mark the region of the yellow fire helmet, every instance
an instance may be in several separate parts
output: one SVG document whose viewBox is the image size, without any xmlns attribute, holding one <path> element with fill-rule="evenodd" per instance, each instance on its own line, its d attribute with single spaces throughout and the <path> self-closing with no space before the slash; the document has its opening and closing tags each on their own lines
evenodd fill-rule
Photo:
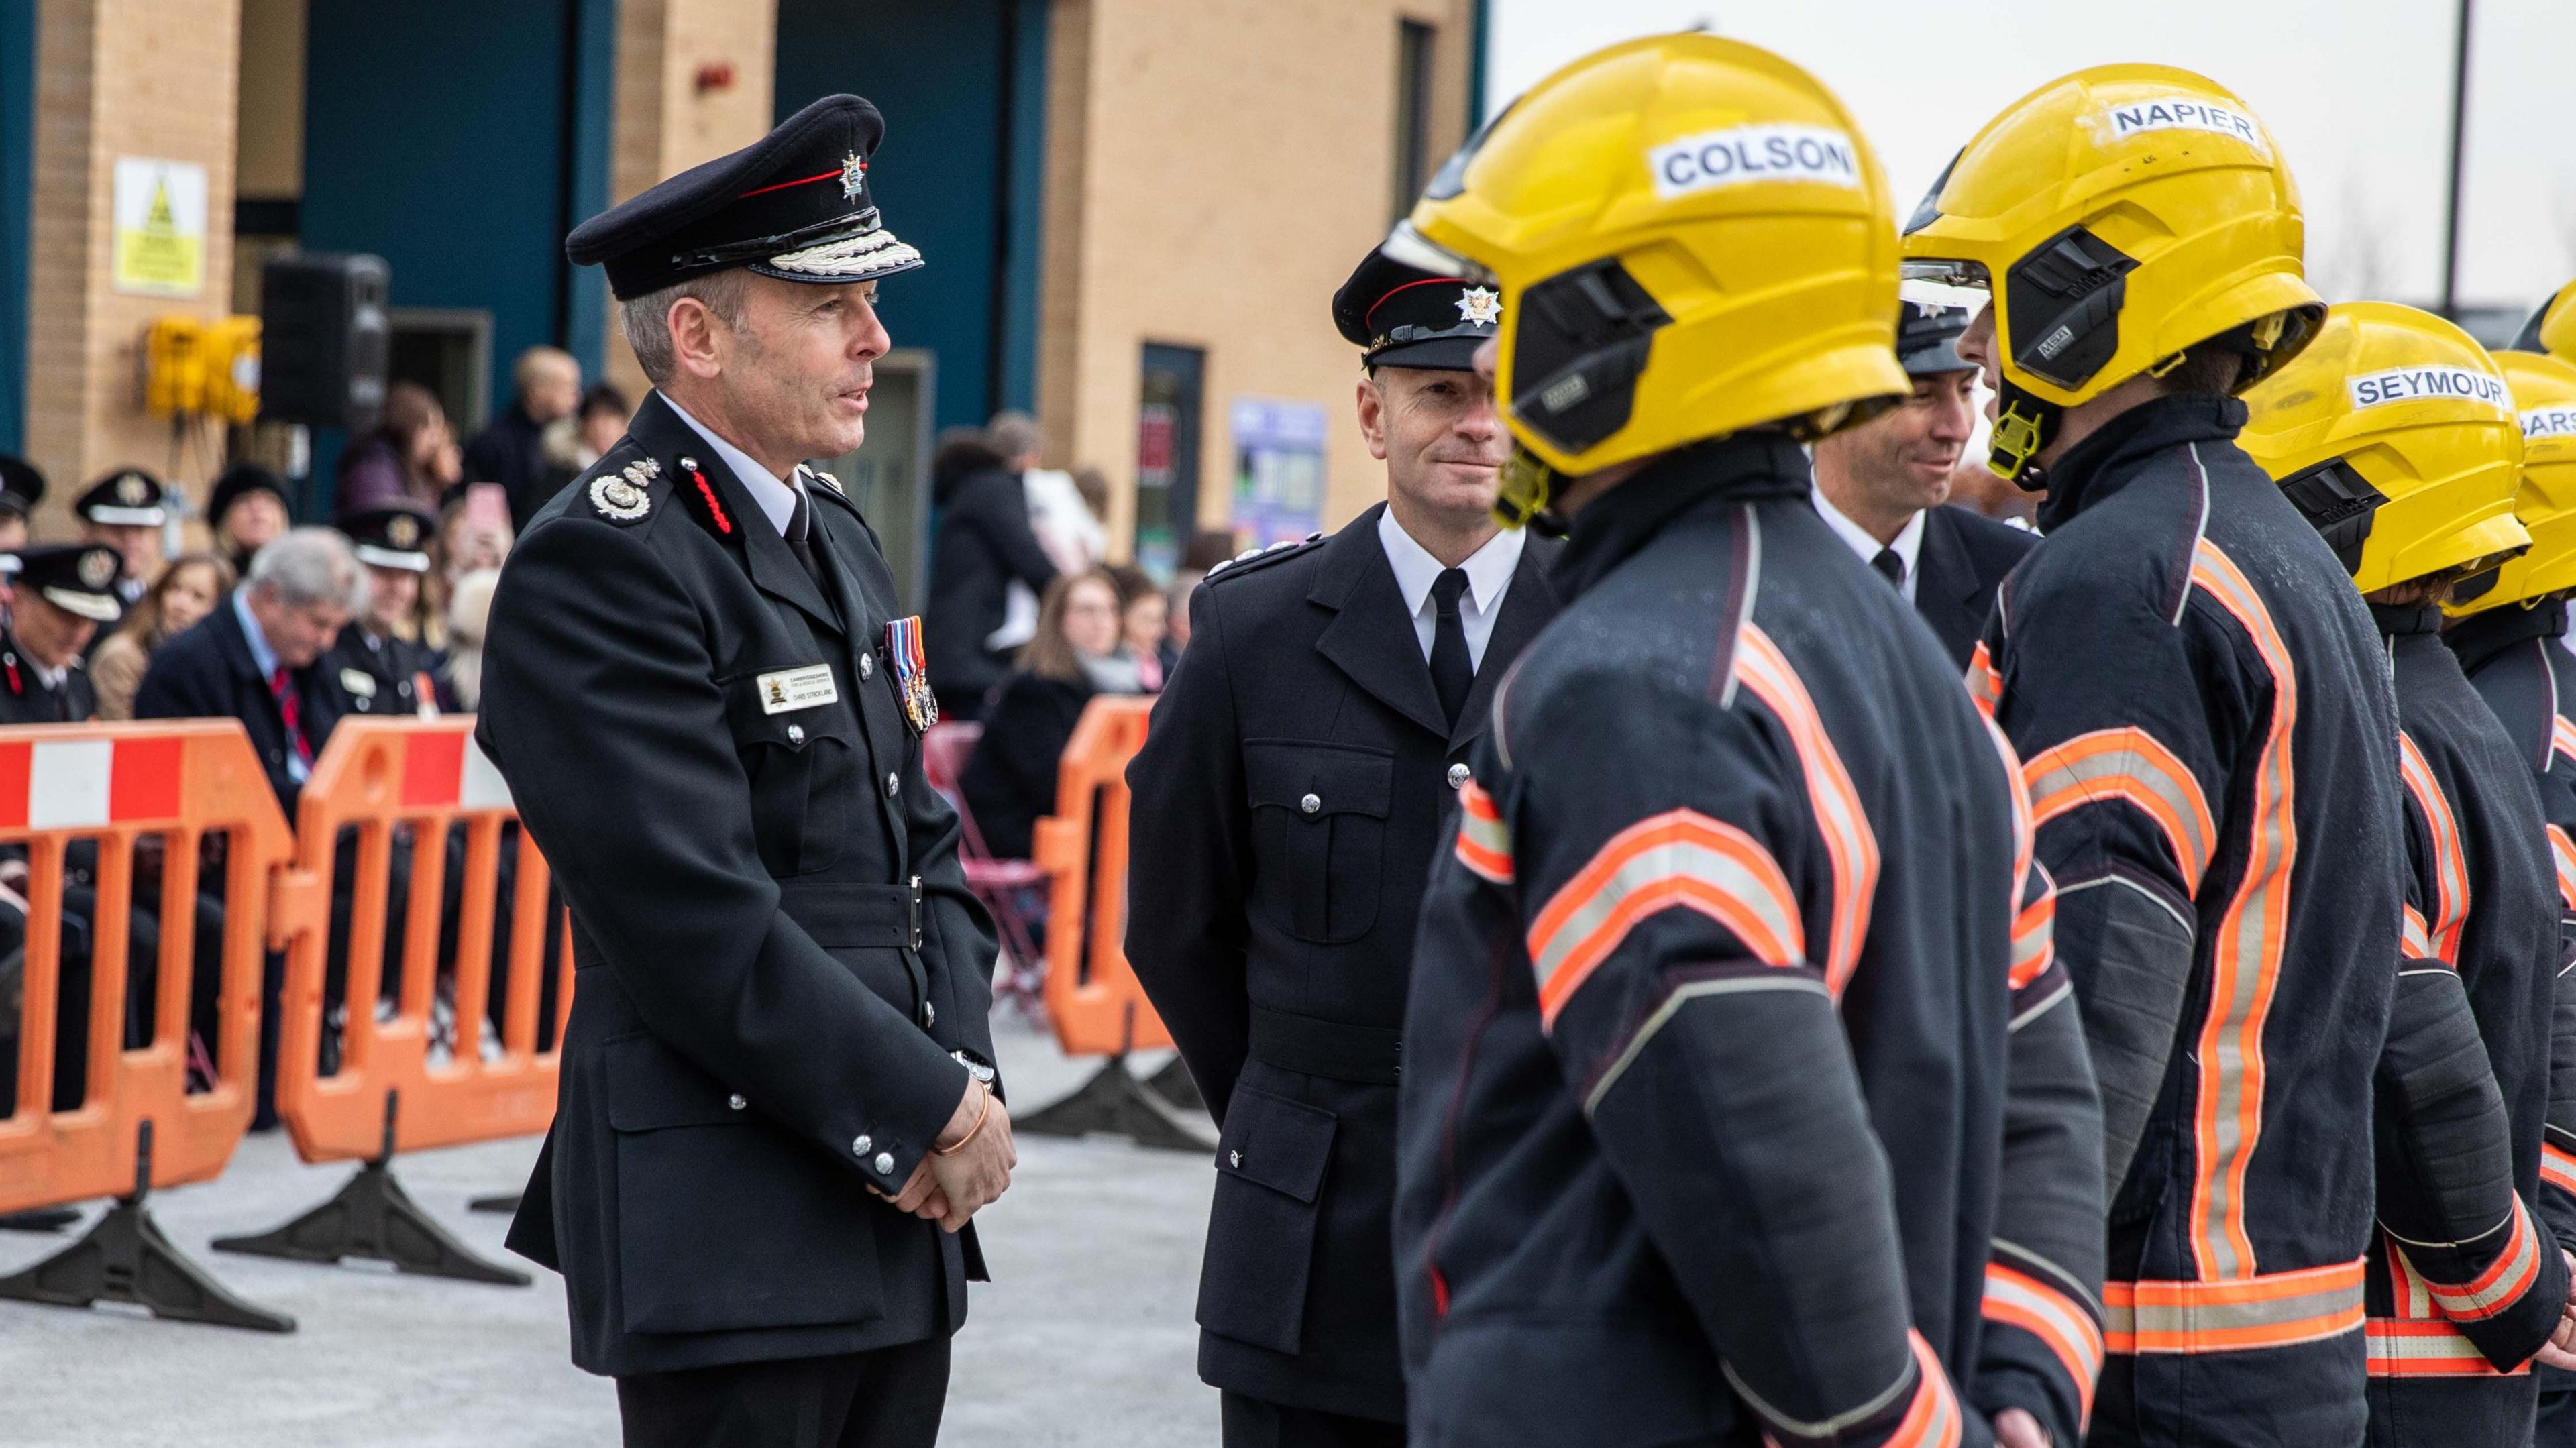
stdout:
<svg viewBox="0 0 2576 1448">
<path fill-rule="evenodd" d="M 1637 39 L 1576 60 L 1523 95 L 1448 162 L 1384 248 L 1395 259 L 1496 287 L 1502 303 L 1495 388 L 1517 446 L 1496 512 L 1515 527 L 1549 507 L 1562 480 L 1750 427 L 1777 424 L 1803 438 L 1821 436 L 1909 392 L 1893 350 L 1899 284 L 1894 205 L 1875 155 L 1842 103 L 1807 72 L 1762 48 L 1693 32 Z"/>
<path fill-rule="evenodd" d="M 2366 301 L 2337 305 L 2300 356 L 2245 395 L 2250 418 L 2238 441 L 2323 535 L 2364 593 L 2529 547 L 2531 536 L 2514 516 L 2513 504 L 2522 455 L 2521 432 L 2509 387 L 2482 346 L 2453 323 L 2413 307 Z"/>
<path fill-rule="evenodd" d="M 2031 92 L 1990 122 L 1953 161 L 1905 227 L 1906 274 L 1988 289 L 1993 297 L 2001 384 L 1989 466 L 2033 491 L 2045 484 L 2035 458 L 2054 438 L 2063 409 L 2088 401 L 2138 374 L 2170 370 L 2195 345 L 2221 345 L 2248 358 L 2239 391 L 2298 352 L 2325 308 L 2303 277 L 2304 222 L 2295 184 L 2270 134 L 2239 97 L 2203 77 L 2172 67 L 2121 63 L 2082 70 Z"/>
<path fill-rule="evenodd" d="M 2576 362 L 2576 282 L 2571 282 L 2535 311 L 2511 345 L 2513 349 L 2533 353 L 2543 353 L 2564 361 Z"/>
<path fill-rule="evenodd" d="M 2504 350 L 2493 355 L 2520 414 L 2523 460 L 2513 513 L 2532 536 L 2531 548 L 2489 573 L 2471 577 L 2456 589 L 2447 611 L 2457 618 L 2509 604 L 2530 604 L 2576 588 L 2576 363 L 2530 352 Z"/>
</svg>

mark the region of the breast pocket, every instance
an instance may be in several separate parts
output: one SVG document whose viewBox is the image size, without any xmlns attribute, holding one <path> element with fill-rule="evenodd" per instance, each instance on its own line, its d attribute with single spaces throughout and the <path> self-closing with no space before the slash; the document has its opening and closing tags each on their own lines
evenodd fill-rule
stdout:
<svg viewBox="0 0 2576 1448">
<path fill-rule="evenodd" d="M 1310 944 L 1346 944 L 1371 930 L 1379 911 L 1393 762 L 1392 751 L 1364 746 L 1257 739 L 1246 743 L 1246 773 L 1255 849 L 1255 903 L 1273 925 Z"/>
<path fill-rule="evenodd" d="M 725 684 L 728 723 L 749 783 L 756 844 L 765 867 L 776 878 L 827 870 L 837 861 L 852 828 L 852 796 L 862 785 L 863 764 L 856 722 L 846 698 L 810 707 L 768 712 L 763 703 L 775 700 L 759 677 L 742 677 Z"/>
</svg>

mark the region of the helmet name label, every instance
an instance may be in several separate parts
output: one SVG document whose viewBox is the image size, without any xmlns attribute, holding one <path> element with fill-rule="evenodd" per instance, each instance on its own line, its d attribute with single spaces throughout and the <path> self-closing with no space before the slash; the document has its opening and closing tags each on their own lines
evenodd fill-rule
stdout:
<svg viewBox="0 0 2576 1448">
<path fill-rule="evenodd" d="M 2346 378 L 2352 407 L 2357 410 L 2382 405 L 2430 399 L 2448 399 L 2478 403 L 2509 414 L 2511 407 L 2506 385 L 2501 378 L 2469 367 L 2431 366 L 2392 369 Z"/>
<path fill-rule="evenodd" d="M 2523 435 L 2526 441 L 2541 438 L 2576 437 L 2576 406 L 2559 405 L 2523 411 L 2520 416 Z"/>
<path fill-rule="evenodd" d="M 1863 186 L 1857 151 L 1852 136 L 1836 129 L 1799 125 L 1779 124 L 1738 127 L 1686 137 L 1650 149 L 1647 157 L 1658 196 L 1667 200 L 1722 187 L 1756 182 L 1787 181 L 1821 182 L 1857 190 Z"/>
<path fill-rule="evenodd" d="M 2197 130 L 2234 137 L 2267 157 L 2270 150 L 2260 127 L 2251 116 L 2190 97 L 2172 96 L 2113 106 L 2105 114 L 2114 142 L 2137 135 L 2172 129 Z"/>
</svg>

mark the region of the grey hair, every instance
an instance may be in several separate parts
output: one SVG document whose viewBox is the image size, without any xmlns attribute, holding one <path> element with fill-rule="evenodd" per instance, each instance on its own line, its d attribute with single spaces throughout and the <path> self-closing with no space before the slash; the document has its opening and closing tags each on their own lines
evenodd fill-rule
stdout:
<svg viewBox="0 0 2576 1448">
<path fill-rule="evenodd" d="M 261 548 L 253 557 L 243 585 L 289 608 L 301 608 L 324 603 L 337 604 L 354 616 L 364 612 L 370 597 L 370 585 L 347 540 L 335 530 L 314 526 L 294 528 Z"/>
<path fill-rule="evenodd" d="M 669 332 L 668 315 L 673 305 L 682 298 L 696 298 L 729 327 L 739 327 L 749 291 L 749 273 L 742 268 L 729 268 L 694 277 L 619 303 L 620 327 L 646 378 L 658 387 L 668 381 L 676 370 L 676 357 Z"/>
<path fill-rule="evenodd" d="M 1011 461 L 1042 451 L 1042 434 L 1036 419 L 1023 411 L 1007 410 L 994 415 L 988 424 L 987 431 L 996 449 Z"/>
</svg>

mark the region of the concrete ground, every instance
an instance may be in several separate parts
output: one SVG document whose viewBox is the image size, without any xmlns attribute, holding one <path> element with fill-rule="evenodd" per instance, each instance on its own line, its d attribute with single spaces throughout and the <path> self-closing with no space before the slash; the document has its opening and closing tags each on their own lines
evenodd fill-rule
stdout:
<svg viewBox="0 0 2576 1448">
<path fill-rule="evenodd" d="M 512 1288 L 400 1275 L 372 1264 L 323 1267 L 210 1251 L 210 1238 L 272 1227 L 335 1191 L 351 1167 L 301 1165 L 282 1133 L 248 1138 L 218 1181 L 157 1194 L 151 1208 L 166 1233 L 239 1295 L 299 1320 L 289 1336 L 157 1321 L 128 1308 L 61 1309 L 0 1301 L 0 1443 L 20 1448 L 340 1448 L 549 1448 L 617 1441 L 614 1387 L 570 1367 L 560 1281 L 537 1268 L 534 1287 Z M 967 1448 L 1153 1448 L 1216 1442 L 1217 1396 L 1195 1379 L 1192 1307 L 1213 1172 L 1206 1157 L 1106 1141 L 1022 1138 L 1013 1191 L 978 1219 L 996 1283 L 977 1288 L 957 1350 L 942 1443 Z M 518 1188 L 537 1145 L 525 1139 L 402 1157 L 395 1172 L 416 1199 L 478 1250 L 499 1258 L 506 1218 L 464 1210 L 469 1198 Z M 999 1045 L 1015 1103 L 1044 1103 L 1073 1088 L 1097 1063 L 1068 1060 L 1013 1021 Z M 0 1232 L 0 1275 L 39 1260 L 71 1239 Z"/>
</svg>

